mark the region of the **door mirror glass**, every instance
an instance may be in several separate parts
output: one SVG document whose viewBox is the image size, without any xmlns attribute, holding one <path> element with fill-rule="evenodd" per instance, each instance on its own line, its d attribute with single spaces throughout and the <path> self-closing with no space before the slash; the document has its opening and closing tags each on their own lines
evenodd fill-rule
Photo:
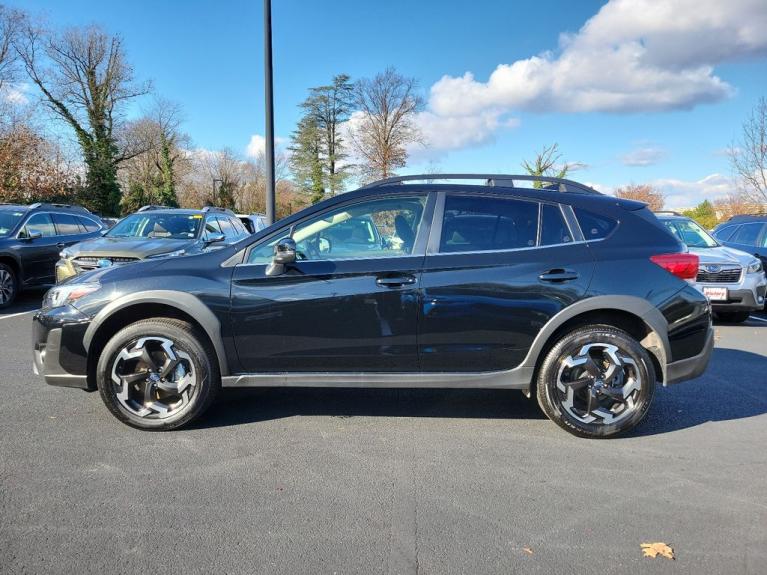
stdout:
<svg viewBox="0 0 767 575">
<path fill-rule="evenodd" d="M 285 273 L 286 266 L 294 263 L 297 258 L 296 242 L 291 237 L 285 237 L 277 241 L 274 247 L 274 251 L 272 261 L 267 267 L 265 272 L 267 276 L 277 276 Z"/>
<path fill-rule="evenodd" d="M 43 235 L 40 231 L 29 231 L 24 235 L 25 239 L 31 240 L 35 240 L 40 238 L 44 236 Z"/>
</svg>

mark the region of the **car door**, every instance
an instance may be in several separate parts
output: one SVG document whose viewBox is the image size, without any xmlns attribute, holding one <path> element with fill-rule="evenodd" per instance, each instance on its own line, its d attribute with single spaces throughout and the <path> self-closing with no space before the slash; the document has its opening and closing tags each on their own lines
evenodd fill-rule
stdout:
<svg viewBox="0 0 767 575">
<path fill-rule="evenodd" d="M 233 274 L 231 315 L 239 359 L 246 372 L 413 372 L 418 370 L 417 327 L 419 304 L 418 277 L 422 266 L 432 207 L 428 194 L 408 193 L 351 201 L 309 217 L 292 228 L 282 228 L 249 250 L 245 263 L 236 266 Z M 292 233 L 300 259 L 288 267 L 283 274 L 271 277 L 266 274 L 276 241 Z M 369 219 L 375 223 L 377 235 L 369 234 L 364 245 L 363 230 L 348 230 L 344 223 L 358 218 Z M 344 228 L 343 233 L 336 233 L 339 226 Z"/>
<path fill-rule="evenodd" d="M 38 284 L 53 283 L 55 276 L 55 265 L 60 251 L 65 246 L 57 235 L 55 226 L 49 213 L 39 212 L 31 215 L 22 227 L 18 235 L 19 239 L 24 241 L 24 247 L 20 250 L 24 268 L 25 284 Z M 34 237 L 39 233 L 40 237 Z"/>
<path fill-rule="evenodd" d="M 53 213 L 51 215 L 55 226 L 57 235 L 60 239 L 59 243 L 69 246 L 84 240 L 91 236 L 79 217 L 71 214 Z"/>
<path fill-rule="evenodd" d="M 435 221 L 442 221 L 430 238 L 421 281 L 423 308 L 419 331 L 420 363 L 424 371 L 480 372 L 511 369 L 523 360 L 535 337 L 552 316 L 584 294 L 594 270 L 593 258 L 581 238 L 579 229 L 571 229 L 565 216 L 570 207 L 498 195 L 446 193 L 437 202 Z"/>
</svg>

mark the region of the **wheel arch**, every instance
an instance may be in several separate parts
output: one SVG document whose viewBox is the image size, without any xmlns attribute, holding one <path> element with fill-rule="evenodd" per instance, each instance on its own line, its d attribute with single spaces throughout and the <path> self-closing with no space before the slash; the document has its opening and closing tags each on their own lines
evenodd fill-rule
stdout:
<svg viewBox="0 0 767 575">
<path fill-rule="evenodd" d="M 17 275 L 17 280 L 20 287 L 22 283 L 23 267 L 20 260 L 13 255 L 6 253 L 0 253 L 0 262 L 10 266 Z"/>
<path fill-rule="evenodd" d="M 605 324 L 622 329 L 630 334 L 648 351 L 660 383 L 666 381 L 667 364 L 671 356 L 668 338 L 668 322 L 658 309 L 642 298 L 631 296 L 595 296 L 576 303 L 559 312 L 546 323 L 534 341 L 522 365 L 534 370 L 531 386 L 535 385 L 538 368 L 548 352 L 565 333 L 586 325 Z"/>
<path fill-rule="evenodd" d="M 124 327 L 139 320 L 157 317 L 171 317 L 183 320 L 198 328 L 207 338 L 215 351 L 221 376 L 229 376 L 229 369 L 219 320 L 205 304 L 192 294 L 167 290 L 158 290 L 150 292 L 142 292 L 128 295 L 111 302 L 96 315 L 90 323 L 83 338 L 83 344 L 88 355 L 88 384 L 95 387 L 95 367 L 101 350 L 115 333 Z"/>
</svg>

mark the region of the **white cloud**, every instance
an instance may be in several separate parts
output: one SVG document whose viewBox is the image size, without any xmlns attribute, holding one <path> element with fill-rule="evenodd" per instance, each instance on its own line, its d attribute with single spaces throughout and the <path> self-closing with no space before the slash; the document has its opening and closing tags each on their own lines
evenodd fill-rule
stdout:
<svg viewBox="0 0 767 575">
<path fill-rule="evenodd" d="M 653 180 L 647 183 L 663 192 L 665 197 L 665 208 L 670 209 L 682 209 L 694 207 L 705 200 L 713 201 L 725 197 L 736 189 L 736 182 L 731 178 L 716 172 L 699 180 L 685 180 L 669 178 Z M 600 192 L 613 195 L 615 188 L 595 183 L 588 183 L 588 185 Z"/>
<path fill-rule="evenodd" d="M 30 85 L 26 83 L 18 83 L 14 84 L 10 84 L 4 87 L 0 96 L 3 100 L 11 104 L 22 106 L 30 103 L 29 93 L 31 89 Z"/>
<path fill-rule="evenodd" d="M 611 0 L 575 34 L 562 34 L 558 50 L 498 66 L 486 82 L 477 81 L 470 71 L 459 77 L 445 76 L 431 87 L 430 108 L 435 114 L 446 116 L 478 115 L 487 110 L 507 110 L 522 109 L 543 112 L 633 112 L 690 108 L 702 103 L 722 100 L 733 93 L 733 88 L 714 74 L 714 66 L 727 61 L 767 54 L 767 4 L 762 0 L 630 0 Z"/>
<path fill-rule="evenodd" d="M 656 164 L 666 156 L 666 152 L 663 148 L 651 145 L 647 145 L 636 148 L 620 157 L 623 165 L 631 167 L 646 167 Z"/>
<path fill-rule="evenodd" d="M 265 149 L 266 141 L 265 137 L 259 134 L 253 134 L 246 148 L 246 156 L 252 158 L 258 158 L 265 153 Z M 275 140 L 275 148 L 283 147 L 287 143 L 287 139 L 276 135 Z"/>
</svg>

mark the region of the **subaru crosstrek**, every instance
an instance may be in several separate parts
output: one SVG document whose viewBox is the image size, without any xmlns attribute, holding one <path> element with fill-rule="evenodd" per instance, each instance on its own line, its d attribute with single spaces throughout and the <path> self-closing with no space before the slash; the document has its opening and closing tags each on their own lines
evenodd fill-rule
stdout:
<svg viewBox="0 0 767 575">
<path fill-rule="evenodd" d="M 449 387 L 515 389 L 536 397 L 546 415 L 566 430 L 584 437 L 609 437 L 632 428 L 645 418 L 658 382 L 667 385 L 698 376 L 705 370 L 714 344 L 709 303 L 688 281 L 696 276 L 699 262 L 642 203 L 602 195 L 572 181 L 526 176 L 428 175 L 391 178 L 313 205 L 232 246 L 211 253 L 139 263 L 86 273 L 50 290 L 34 320 L 34 367 L 48 383 L 99 391 L 108 409 L 121 421 L 141 429 L 176 429 L 203 414 L 222 386 Z M 350 221 L 372 222 L 378 232 L 356 235 Z M 484 185 L 460 185 L 456 181 L 482 178 Z M 337 226 L 352 229 L 352 233 L 335 234 Z M 533 180 L 542 188 L 522 187 Z"/>
</svg>

